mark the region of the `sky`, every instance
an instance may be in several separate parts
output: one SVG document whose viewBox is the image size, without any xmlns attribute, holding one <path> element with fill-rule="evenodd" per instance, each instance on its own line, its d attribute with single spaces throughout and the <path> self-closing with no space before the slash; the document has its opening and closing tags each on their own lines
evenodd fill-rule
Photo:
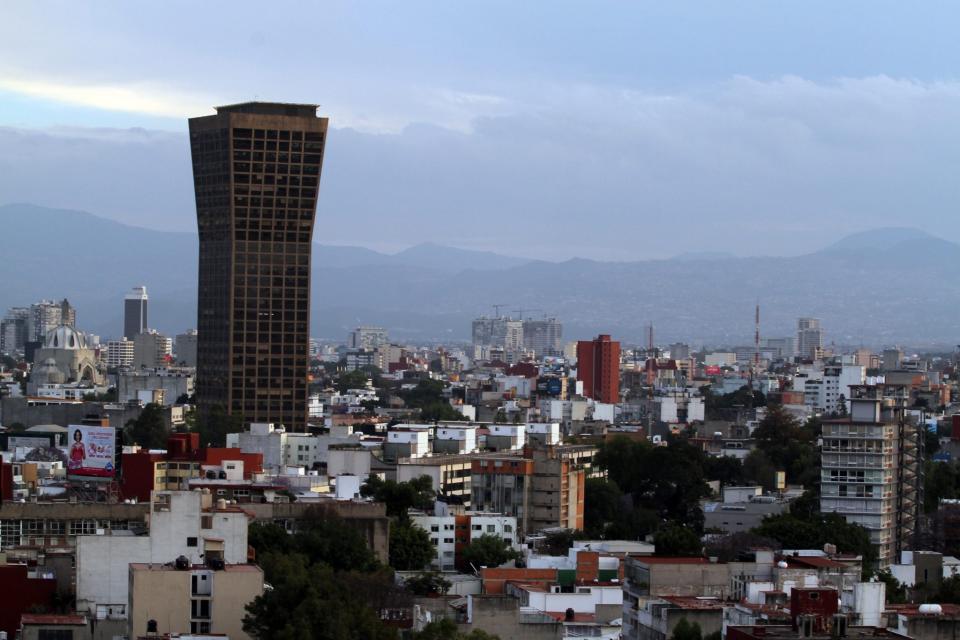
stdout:
<svg viewBox="0 0 960 640">
<path fill-rule="evenodd" d="M 35 2 L 7 0 L 0 21 L 0 203 L 21 202 L 83 210 L 138 226 L 172 230 L 196 229 L 186 118 L 211 113 L 214 105 L 250 100 L 319 103 L 330 124 L 315 237 L 319 243 L 360 245 L 391 252 L 425 241 L 546 259 L 585 258 L 631 260 L 707 251 L 749 255 L 794 255 L 816 250 L 849 233 L 886 226 L 911 226 L 960 242 L 960 216 L 955 215 L 960 142 L 960 41 L 955 36 L 960 6 L 951 2 L 683 1 L 377 2 Z"/>
</svg>

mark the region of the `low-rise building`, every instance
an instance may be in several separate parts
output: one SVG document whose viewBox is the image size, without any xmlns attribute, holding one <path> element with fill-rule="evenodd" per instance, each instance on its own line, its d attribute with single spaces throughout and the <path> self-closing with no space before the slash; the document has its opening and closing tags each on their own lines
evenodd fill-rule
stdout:
<svg viewBox="0 0 960 640">
<path fill-rule="evenodd" d="M 127 636 L 132 638 L 150 634 L 157 635 L 180 633 L 225 635 L 232 640 L 245 640 L 251 637 L 242 629 L 246 606 L 264 592 L 263 572 L 258 566 L 248 564 L 200 565 L 177 561 L 163 564 L 135 563 L 129 565 L 129 588 Z"/>
</svg>

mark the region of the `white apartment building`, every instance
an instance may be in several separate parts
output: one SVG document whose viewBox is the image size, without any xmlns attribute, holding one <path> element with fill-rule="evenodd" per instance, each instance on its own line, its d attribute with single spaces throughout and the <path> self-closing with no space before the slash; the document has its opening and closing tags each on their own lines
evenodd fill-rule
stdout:
<svg viewBox="0 0 960 640">
<path fill-rule="evenodd" d="M 486 448 L 496 451 L 513 451 L 523 449 L 526 441 L 525 435 L 526 433 L 524 425 L 516 425 L 495 424 L 488 426 L 488 434 L 486 438 Z"/>
<path fill-rule="evenodd" d="M 477 437 L 477 425 L 462 425 L 443 423 L 436 428 L 433 449 L 435 453 L 445 453 L 464 454 L 476 452 L 478 448 Z"/>
<path fill-rule="evenodd" d="M 399 424 L 389 429 L 383 447 L 384 459 L 392 462 L 402 458 L 417 458 L 426 456 L 430 454 L 430 436 L 434 425 L 418 424 Z"/>
<path fill-rule="evenodd" d="M 312 468 L 317 464 L 325 461 L 325 455 L 329 442 L 321 442 L 324 437 L 303 433 L 288 433 L 283 428 L 270 423 L 252 423 L 248 432 L 233 433 L 227 434 L 226 447 L 235 447 L 246 453 L 261 453 L 263 457 L 263 468 L 276 473 L 287 467 L 303 467 Z"/>
<path fill-rule="evenodd" d="M 98 619 L 127 617 L 129 569 L 131 563 L 169 563 L 184 555 L 192 565 L 219 560 L 229 564 L 245 564 L 247 560 L 247 538 L 248 516 L 242 509 L 213 499 L 209 492 L 193 491 L 157 491 L 152 494 L 149 521 L 149 535 L 137 536 L 126 530 L 105 531 L 103 535 L 77 536 L 76 552 L 77 612 L 85 612 Z"/>
<path fill-rule="evenodd" d="M 410 514 L 413 524 L 427 531 L 435 548 L 435 555 L 431 563 L 431 569 L 442 571 L 453 571 L 456 567 L 457 558 L 456 549 L 458 544 L 465 545 L 484 535 L 490 535 L 501 539 L 518 552 L 523 548 L 518 538 L 516 517 L 493 513 L 467 511 L 462 515 L 449 514 L 446 509 L 441 507 L 438 511 L 439 515 L 425 514 Z"/>
<path fill-rule="evenodd" d="M 133 340 L 121 339 L 107 342 L 105 359 L 108 367 L 112 368 L 127 367 L 132 366 L 134 359 L 135 348 Z"/>
<path fill-rule="evenodd" d="M 528 442 L 544 445 L 558 445 L 562 443 L 560 424 L 557 422 L 545 422 L 541 423 L 527 423 L 525 426 L 525 437 Z"/>
<path fill-rule="evenodd" d="M 911 546 L 918 511 L 919 467 L 918 444 L 923 435 L 921 429 L 906 420 L 904 407 L 909 396 L 906 387 L 891 385 L 851 386 L 850 417 L 823 421 L 823 442 L 821 458 L 821 512 L 841 514 L 848 522 L 862 525 L 869 531 L 873 544 L 877 546 L 880 566 L 885 567 L 894 562 L 902 550 Z"/>
</svg>

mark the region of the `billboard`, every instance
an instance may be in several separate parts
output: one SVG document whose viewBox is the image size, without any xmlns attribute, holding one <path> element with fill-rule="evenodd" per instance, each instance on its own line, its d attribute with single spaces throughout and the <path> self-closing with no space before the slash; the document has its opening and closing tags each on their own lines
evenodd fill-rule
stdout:
<svg viewBox="0 0 960 640">
<path fill-rule="evenodd" d="M 721 367 L 717 365 L 710 365 L 705 367 L 705 371 L 706 375 L 710 376 L 715 375 L 720 375 L 722 372 Z"/>
<path fill-rule="evenodd" d="M 68 428 L 67 461 L 67 475 L 72 476 L 79 476 L 87 478 L 113 478 L 115 473 L 115 440 L 116 436 L 114 427 L 71 425 Z"/>
</svg>

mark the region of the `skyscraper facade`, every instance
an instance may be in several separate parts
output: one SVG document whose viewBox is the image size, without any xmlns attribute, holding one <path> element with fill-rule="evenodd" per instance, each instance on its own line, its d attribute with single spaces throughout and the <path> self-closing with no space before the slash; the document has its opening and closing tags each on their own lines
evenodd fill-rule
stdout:
<svg viewBox="0 0 960 640">
<path fill-rule="evenodd" d="M 799 318 L 798 323 L 797 346 L 797 353 L 800 358 L 807 360 L 814 360 L 818 358 L 823 346 L 823 340 L 821 324 L 819 319 L 815 318 Z"/>
<path fill-rule="evenodd" d="M 612 341 L 610 335 L 602 334 L 592 341 L 578 341 L 577 346 L 577 380 L 583 382 L 583 391 L 584 395 L 599 402 L 615 404 L 619 401 L 620 373 L 620 360 L 621 350 L 619 341 Z"/>
<path fill-rule="evenodd" d="M 145 286 L 134 287 L 125 297 L 124 302 L 124 337 L 130 340 L 134 340 L 136 336 L 146 331 L 148 326 L 148 319 L 147 315 L 148 305 L 148 298 Z"/>
<path fill-rule="evenodd" d="M 854 385 L 849 387 L 850 410 L 848 417 L 823 420 L 823 445 L 821 451 L 821 512 L 841 514 L 848 522 L 861 525 L 868 530 L 872 543 L 876 546 L 881 569 L 895 563 L 903 550 L 913 548 L 916 525 L 922 503 L 922 466 L 924 439 L 923 429 L 905 414 L 910 394 L 906 386 L 885 384 L 872 386 Z"/>
<path fill-rule="evenodd" d="M 216 108 L 216 115 L 194 118 L 189 122 L 199 236 L 197 405 L 201 421 L 218 405 L 244 421 L 283 424 L 288 430 L 301 431 L 306 429 L 311 255 L 312 236 L 328 120 L 316 116 L 317 105 L 252 102 Z"/>
<path fill-rule="evenodd" d="M 524 348 L 529 351 L 533 350 L 537 358 L 547 356 L 558 356 L 562 354 L 562 324 L 555 318 L 544 318 L 542 319 L 529 319 L 523 320 L 522 327 Z"/>
</svg>

